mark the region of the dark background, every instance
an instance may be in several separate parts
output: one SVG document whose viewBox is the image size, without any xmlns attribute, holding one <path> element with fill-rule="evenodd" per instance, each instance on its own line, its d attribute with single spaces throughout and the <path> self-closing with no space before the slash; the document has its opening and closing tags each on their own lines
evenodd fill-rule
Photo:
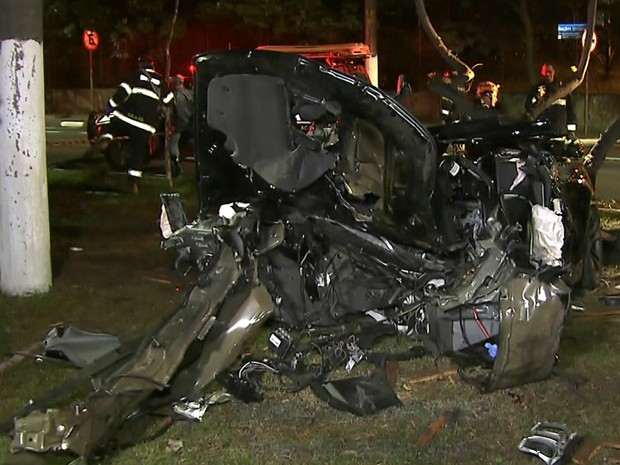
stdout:
<svg viewBox="0 0 620 465">
<path fill-rule="evenodd" d="M 448 47 L 470 66 L 481 63 L 475 70 L 477 79 L 489 79 L 501 83 L 504 91 L 522 91 L 528 87 L 525 50 L 525 29 L 518 12 L 524 4 L 532 21 L 535 48 L 534 61 L 537 67 L 545 61 L 554 62 L 561 78 L 569 78 L 571 65 L 577 64 L 580 51 L 579 40 L 557 40 L 557 23 L 586 22 L 586 0 L 427 0 L 426 7 L 433 25 Z M 174 9 L 174 0 L 99 0 L 45 0 L 44 41 L 47 88 L 87 88 L 89 84 L 89 56 L 80 39 L 84 28 L 98 30 L 101 46 L 93 53 L 94 87 L 112 87 L 135 68 L 136 59 L 141 56 L 153 56 L 162 72 L 165 67 L 165 51 Z M 189 74 L 189 66 L 194 55 L 204 51 L 255 47 L 262 44 L 311 44 L 364 41 L 364 0 L 244 0 L 200 1 L 180 0 L 180 8 L 171 47 L 171 73 Z M 377 0 L 380 87 L 394 87 L 398 74 L 404 73 L 417 89 L 425 86 L 427 73 L 445 70 L 445 64 L 420 30 L 413 0 Z M 599 41 L 590 66 L 590 81 L 604 87 L 618 67 L 613 54 L 620 39 L 620 1 L 600 0 L 598 26 Z"/>
</svg>

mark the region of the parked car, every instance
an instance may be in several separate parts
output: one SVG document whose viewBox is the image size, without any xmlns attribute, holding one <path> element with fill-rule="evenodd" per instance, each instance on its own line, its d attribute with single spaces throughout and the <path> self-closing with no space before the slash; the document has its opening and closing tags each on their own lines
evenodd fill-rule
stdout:
<svg viewBox="0 0 620 465">
<path fill-rule="evenodd" d="M 262 373 L 276 373 L 290 391 L 308 388 L 334 407 L 362 416 L 400 403 L 382 371 L 390 355 L 373 351 L 378 339 L 399 335 L 410 338 L 413 348 L 398 359 L 430 354 L 449 356 L 480 368 L 469 379 L 485 392 L 543 379 L 553 370 L 573 286 L 593 287 L 600 267 L 600 227 L 588 172 L 570 147 L 555 147 L 544 124 L 512 123 L 493 118 L 428 129 L 389 95 L 363 81 L 298 55 L 261 50 L 202 54 L 195 58 L 196 149 L 198 217 L 189 221 L 178 195 L 164 195 L 161 225 L 165 248 L 178 250 L 177 269 L 184 274 L 191 268 L 194 282 L 179 308 L 136 346 L 125 345 L 125 358 L 113 357 L 96 393 L 76 407 L 35 413 L 31 404 L 18 414 L 13 450 L 64 450 L 87 457 L 106 446 L 122 423 L 137 412 L 166 405 L 183 415 L 204 401 L 207 388 L 216 379 L 244 401 L 260 401 Z M 244 342 L 271 319 L 270 353 L 240 357 Z M 374 367 L 371 375 L 336 378 L 338 367 L 350 373 L 363 361 Z M 56 425 L 41 434 L 40 424 Z"/>
</svg>

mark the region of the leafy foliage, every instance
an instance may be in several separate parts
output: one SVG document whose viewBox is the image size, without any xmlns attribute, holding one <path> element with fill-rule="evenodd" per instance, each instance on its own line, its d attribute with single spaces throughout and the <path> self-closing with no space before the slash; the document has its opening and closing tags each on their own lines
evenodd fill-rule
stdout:
<svg viewBox="0 0 620 465">
<path fill-rule="evenodd" d="M 199 17 L 209 22 L 223 20 L 255 28 L 267 34 L 268 40 L 301 43 L 306 42 L 311 43 L 332 42 L 340 40 L 346 40 L 348 34 L 355 32 L 359 33 L 355 40 L 361 40 L 361 31 L 363 31 L 363 2 L 352 0 L 329 1 L 325 0 L 222 0 L 217 2 L 209 1 L 204 1 L 200 3 L 198 10 Z"/>
<path fill-rule="evenodd" d="M 175 2 L 168 0 L 108 0 L 104 1 L 88 0 L 44 0 L 44 14 L 45 20 L 44 27 L 46 39 L 61 40 L 74 40 L 81 35 L 84 28 L 92 28 L 109 37 L 114 47 L 114 56 L 123 56 L 125 52 L 125 45 L 138 33 L 156 33 L 166 37 L 170 27 L 170 19 Z"/>
</svg>

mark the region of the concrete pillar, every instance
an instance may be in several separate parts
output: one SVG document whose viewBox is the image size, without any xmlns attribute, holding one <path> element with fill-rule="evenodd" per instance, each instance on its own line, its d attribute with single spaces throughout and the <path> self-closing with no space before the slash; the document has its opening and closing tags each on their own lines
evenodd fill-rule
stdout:
<svg viewBox="0 0 620 465">
<path fill-rule="evenodd" d="M 0 292 L 10 295 L 24 295 L 47 292 L 52 284 L 51 270 L 50 241 L 45 142 L 44 77 L 42 40 L 43 0 L 0 0 L 0 266 Z"/>
</svg>

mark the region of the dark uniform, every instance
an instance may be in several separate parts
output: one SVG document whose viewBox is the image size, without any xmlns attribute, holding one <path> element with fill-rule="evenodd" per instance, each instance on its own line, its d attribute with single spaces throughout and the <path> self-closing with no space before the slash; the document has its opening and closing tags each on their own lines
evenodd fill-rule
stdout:
<svg viewBox="0 0 620 465">
<path fill-rule="evenodd" d="M 142 168 L 143 162 L 149 153 L 149 144 L 151 135 L 155 133 L 157 124 L 160 117 L 162 99 L 161 98 L 162 76 L 156 72 L 150 60 L 140 60 L 138 71 L 128 80 L 120 83 L 115 93 L 109 101 L 111 122 L 110 131 L 116 136 L 127 136 L 131 155 L 128 164 L 128 175 L 135 181 L 142 177 Z M 171 100 L 173 95 L 169 94 L 164 100 Z"/>
<path fill-rule="evenodd" d="M 561 137 L 569 135 L 573 135 L 577 128 L 576 123 L 576 117 L 571 96 L 570 94 L 565 97 L 555 100 L 550 107 L 540 114 L 538 121 L 548 120 L 551 126 L 551 130 L 555 136 Z M 545 64 L 541 69 L 541 73 L 544 77 L 540 82 L 533 86 L 528 95 L 525 104 L 525 109 L 529 111 L 559 89 L 563 85 L 555 76 L 555 70 L 551 64 Z"/>
<path fill-rule="evenodd" d="M 179 143 L 183 132 L 187 132 L 191 130 L 193 114 L 194 113 L 193 96 L 192 92 L 188 89 L 184 87 L 184 79 L 182 75 L 177 75 L 172 78 L 172 91 L 173 95 L 172 120 L 173 131 L 170 137 L 170 152 L 172 167 L 172 175 L 177 176 L 182 172 L 180 161 L 180 152 Z"/>
</svg>

